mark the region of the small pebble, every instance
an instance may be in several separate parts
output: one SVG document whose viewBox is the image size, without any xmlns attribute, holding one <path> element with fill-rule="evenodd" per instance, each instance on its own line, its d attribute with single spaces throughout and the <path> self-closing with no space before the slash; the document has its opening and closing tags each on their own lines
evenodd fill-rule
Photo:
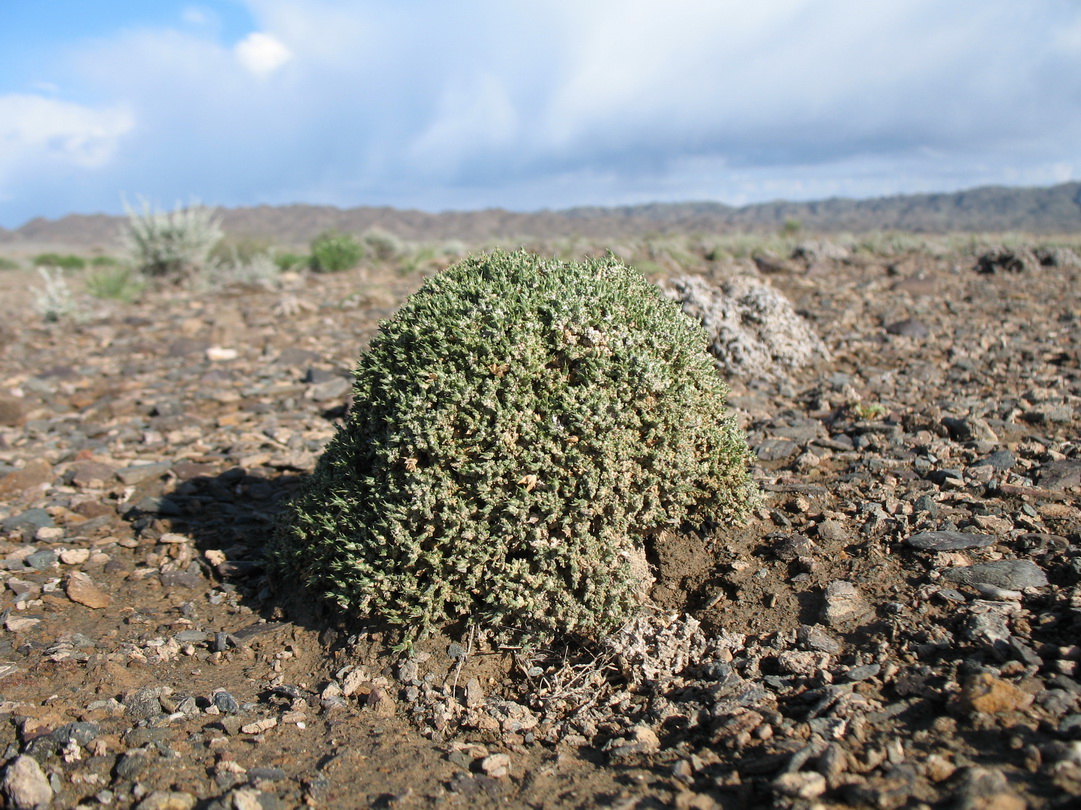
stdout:
<svg viewBox="0 0 1081 810">
<path fill-rule="evenodd" d="M 1024 709 L 1032 703 L 1033 696 L 1021 690 L 1011 682 L 995 677 L 988 673 L 982 673 L 967 680 L 958 699 L 962 706 L 975 713 L 996 714 Z"/>
<path fill-rule="evenodd" d="M 1081 739 L 1081 714 L 1072 714 L 1067 716 L 1059 723 L 1058 732 L 1061 735 L 1068 738 Z"/>
<path fill-rule="evenodd" d="M 108 607 L 112 602 L 111 596 L 95 585 L 87 574 L 80 572 L 73 572 L 68 577 L 65 590 L 68 597 L 73 601 L 93 609 L 102 609 Z"/>
<path fill-rule="evenodd" d="M 453 642 L 447 647 L 447 652 L 450 657 L 456 660 L 466 658 L 466 649 L 462 645 L 455 642 Z"/>
<path fill-rule="evenodd" d="M 881 670 L 881 666 L 875 663 L 850 668 L 846 673 L 847 680 L 854 682 L 866 680 L 877 676 Z"/>
<path fill-rule="evenodd" d="M 660 741 L 655 732 L 648 726 L 640 724 L 632 728 L 625 738 L 618 739 L 609 751 L 614 758 L 620 758 L 633 755 L 656 753 L 660 748 Z"/>
<path fill-rule="evenodd" d="M 945 601 L 957 604 L 961 604 L 967 601 L 965 595 L 953 588 L 941 588 L 934 591 L 935 596 Z"/>
<path fill-rule="evenodd" d="M 81 548 L 79 549 L 70 549 L 64 550 L 59 553 L 59 558 L 61 562 L 67 565 L 81 565 L 87 562 L 92 554 L 90 549 Z"/>
<path fill-rule="evenodd" d="M 175 791 L 154 791 L 148 795 L 136 805 L 136 810 L 190 810 L 196 805 L 196 797 L 187 793 Z"/>
<path fill-rule="evenodd" d="M 387 691 L 381 688 L 377 687 L 370 692 L 366 701 L 365 705 L 374 712 L 376 716 L 383 717 L 389 717 L 394 715 L 396 708 L 394 700 Z"/>
<path fill-rule="evenodd" d="M 212 362 L 223 362 L 237 359 L 239 352 L 235 349 L 216 346 L 211 346 L 205 352 L 207 359 Z"/>
<path fill-rule="evenodd" d="M 488 776 L 492 778 L 501 778 L 510 774 L 511 762 L 509 755 L 502 753 L 490 755 L 481 760 L 480 767 L 483 772 Z"/>
<path fill-rule="evenodd" d="M 1024 595 L 1021 591 L 1002 588 L 982 582 L 976 582 L 971 586 L 982 595 L 989 599 L 1000 601 L 1021 601 Z"/>
<path fill-rule="evenodd" d="M 149 688 L 142 688 L 135 691 L 126 696 L 123 702 L 129 716 L 137 720 L 145 720 L 161 714 L 162 710 L 157 691 Z"/>
<path fill-rule="evenodd" d="M 146 769 L 150 762 L 144 754 L 136 752 L 126 752 L 120 756 L 115 767 L 115 774 L 117 779 L 121 781 L 135 781 Z"/>
<path fill-rule="evenodd" d="M 838 580 L 832 582 L 827 586 L 823 611 L 823 619 L 831 626 L 836 626 L 862 622 L 870 618 L 872 611 L 857 587 L 850 582 Z"/>
<path fill-rule="evenodd" d="M 275 717 L 266 718 L 243 725 L 240 729 L 244 734 L 260 734 L 276 726 L 278 721 Z"/>
<path fill-rule="evenodd" d="M 50 568 L 57 564 L 59 557 L 54 551 L 48 550 L 42 550 L 29 555 L 23 559 L 24 564 L 29 567 L 38 570 L 45 570 Z"/>
<path fill-rule="evenodd" d="M 804 648 L 837 655 L 843 648 L 842 644 L 830 635 L 819 625 L 801 625 L 797 632 L 797 642 Z"/>
<path fill-rule="evenodd" d="M 237 714 L 240 710 L 240 706 L 237 700 L 227 691 L 223 689 L 216 690 L 212 697 L 213 705 L 219 709 L 223 714 Z"/>
<path fill-rule="evenodd" d="M 1004 773 L 999 770 L 974 766 L 966 768 L 955 794 L 955 810 L 1026 810 L 1028 805 L 1011 787 Z"/>
<path fill-rule="evenodd" d="M 782 774 L 772 782 L 773 789 L 782 795 L 794 798 L 808 800 L 814 799 L 823 795 L 828 787 L 826 777 L 816 771 L 801 771 Z"/>
</svg>

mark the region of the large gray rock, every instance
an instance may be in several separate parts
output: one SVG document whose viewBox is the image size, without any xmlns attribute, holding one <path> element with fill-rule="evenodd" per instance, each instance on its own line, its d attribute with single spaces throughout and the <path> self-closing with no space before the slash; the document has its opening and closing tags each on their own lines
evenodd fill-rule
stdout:
<svg viewBox="0 0 1081 810">
<path fill-rule="evenodd" d="M 948 568 L 942 571 L 942 578 L 954 582 L 971 585 L 984 584 L 1006 589 L 1017 590 L 1032 587 L 1044 587 L 1049 583 L 1046 575 L 1037 565 L 1027 560 L 1000 560 L 960 567 Z"/>
<path fill-rule="evenodd" d="M 1081 259 L 1071 248 L 1052 246 L 1043 246 L 1035 249 L 1034 254 L 1042 266 L 1049 267 L 1081 267 Z"/>
<path fill-rule="evenodd" d="M 996 543 L 996 537 L 990 535 L 965 533 L 952 531 L 927 531 L 910 536 L 905 541 L 906 545 L 922 550 L 950 551 L 985 547 Z"/>
<path fill-rule="evenodd" d="M 1063 490 L 1074 487 L 1081 487 L 1081 460 L 1073 459 L 1062 459 L 1046 464 L 1038 470 L 1038 480 L 1040 485 L 1045 488 L 1055 490 Z"/>
<path fill-rule="evenodd" d="M 983 274 L 993 274 L 1000 271 L 1015 273 L 1031 272 L 1040 266 L 1040 262 L 1030 248 L 1026 246 L 1013 247 L 997 246 L 986 251 L 977 258 L 976 271 Z"/>
<path fill-rule="evenodd" d="M 791 258 L 804 260 L 809 265 L 821 261 L 843 262 L 851 259 L 851 252 L 848 248 L 841 244 L 827 240 L 812 240 L 802 242 L 795 247 Z"/>
<path fill-rule="evenodd" d="M 789 301 L 769 284 L 750 276 L 735 276 L 714 286 L 701 277 L 684 276 L 670 280 L 663 288 L 666 295 L 680 304 L 685 313 L 700 322 L 707 331 L 711 351 L 718 365 L 726 372 L 744 379 L 755 378 L 777 379 L 785 377 L 791 371 L 830 359 L 829 350 L 806 321 L 795 312 Z"/>
</svg>

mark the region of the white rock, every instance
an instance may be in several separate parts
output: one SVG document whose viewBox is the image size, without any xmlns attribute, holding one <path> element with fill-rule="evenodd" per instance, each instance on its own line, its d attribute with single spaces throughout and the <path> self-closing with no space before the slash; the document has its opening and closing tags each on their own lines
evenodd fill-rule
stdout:
<svg viewBox="0 0 1081 810">
<path fill-rule="evenodd" d="M 59 557 L 62 563 L 69 565 L 79 565 L 85 563 L 89 560 L 91 553 L 90 549 L 82 548 L 77 549 L 70 549 L 64 550 L 59 553 Z"/>
<path fill-rule="evenodd" d="M 246 734 L 258 734 L 269 730 L 277 725 L 277 718 L 271 717 L 249 723 L 241 727 L 241 731 Z"/>
<path fill-rule="evenodd" d="M 490 777 L 495 778 L 500 778 L 509 775 L 511 764 L 510 756 L 504 753 L 488 755 L 480 763 L 481 770 Z"/>
<path fill-rule="evenodd" d="M 788 300 L 769 284 L 751 276 L 739 276 L 727 279 L 716 286 L 697 276 L 685 276 L 674 279 L 662 288 L 666 296 L 676 301 L 687 315 L 701 323 L 709 335 L 710 349 L 717 362 L 728 374 L 746 378 L 784 378 L 789 371 L 830 359 L 829 350 L 807 321 L 797 314 Z"/>
<path fill-rule="evenodd" d="M 820 773 L 810 771 L 787 773 L 782 775 L 773 781 L 773 788 L 779 793 L 796 798 L 807 799 L 814 799 L 824 794 L 827 788 L 826 778 Z"/>
<path fill-rule="evenodd" d="M 810 676 L 829 668 L 830 658 L 828 654 L 819 652 L 795 650 L 786 650 L 778 655 L 778 663 L 783 671 L 796 675 Z"/>
<path fill-rule="evenodd" d="M 358 692 L 361 686 L 371 680 L 371 679 L 364 667 L 350 669 L 341 679 L 341 694 L 346 697 L 351 696 Z"/>
<path fill-rule="evenodd" d="M 212 346 L 206 350 L 206 356 L 208 360 L 215 362 L 235 360 L 238 356 L 238 351 L 234 349 Z"/>
<path fill-rule="evenodd" d="M 9 632 L 18 633 L 29 629 L 39 624 L 42 620 L 37 618 L 9 616 L 5 623 L 5 627 Z"/>
<path fill-rule="evenodd" d="M 45 774 L 36 760 L 32 756 L 20 755 L 10 762 L 4 772 L 3 780 L 0 786 L 10 805 L 17 808 L 30 808 L 51 803 L 53 796 L 53 791 Z"/>
</svg>

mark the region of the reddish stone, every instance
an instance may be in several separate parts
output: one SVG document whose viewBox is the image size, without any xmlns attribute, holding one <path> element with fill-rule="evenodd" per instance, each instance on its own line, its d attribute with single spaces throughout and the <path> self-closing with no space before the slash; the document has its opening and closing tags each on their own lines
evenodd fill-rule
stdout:
<svg viewBox="0 0 1081 810">
<path fill-rule="evenodd" d="M 6 496 L 15 494 L 50 483 L 53 479 L 53 472 L 52 465 L 40 458 L 29 462 L 22 468 L 14 471 L 0 478 L 0 496 Z"/>
<path fill-rule="evenodd" d="M 113 479 L 115 472 L 114 468 L 99 462 L 91 461 L 85 461 L 74 464 L 71 473 L 71 483 L 78 487 L 88 487 L 103 484 Z"/>
<path fill-rule="evenodd" d="M 0 395 L 0 425 L 13 426 L 20 426 L 25 423 L 26 412 L 26 408 L 23 400 L 10 396 Z"/>
</svg>

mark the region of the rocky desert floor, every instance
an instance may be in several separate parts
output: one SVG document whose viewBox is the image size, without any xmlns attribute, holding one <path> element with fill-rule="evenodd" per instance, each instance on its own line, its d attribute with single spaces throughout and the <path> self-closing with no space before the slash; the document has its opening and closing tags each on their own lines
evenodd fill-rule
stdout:
<svg viewBox="0 0 1081 810">
<path fill-rule="evenodd" d="M 0 271 L 0 745 L 8 806 L 184 808 L 397 807 L 957 808 L 967 810 L 1076 807 L 1081 799 L 1081 270 L 1071 257 L 1012 266 L 929 252 L 825 258 L 806 252 L 789 261 L 683 267 L 713 283 L 735 272 L 754 273 L 781 291 L 826 343 L 830 358 L 784 375 L 730 379 L 732 405 L 748 432 L 766 502 L 748 524 L 650 538 L 657 583 L 644 616 L 604 642 L 546 650 L 499 649 L 476 637 L 429 639 L 407 655 L 395 655 L 379 629 L 350 625 L 261 576 L 260 549 L 282 505 L 314 462 L 348 407 L 351 368 L 377 327 L 423 279 L 387 268 L 332 275 L 289 275 L 274 287 L 148 291 L 134 304 L 87 303 L 82 316 L 46 324 L 31 306 L 34 273 Z"/>
</svg>

